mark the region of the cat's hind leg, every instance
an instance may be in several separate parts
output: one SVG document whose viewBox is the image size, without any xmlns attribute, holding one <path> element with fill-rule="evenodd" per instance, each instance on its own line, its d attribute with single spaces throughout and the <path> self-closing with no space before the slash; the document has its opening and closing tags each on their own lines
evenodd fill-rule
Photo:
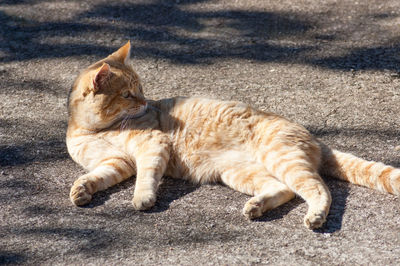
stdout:
<svg viewBox="0 0 400 266">
<path fill-rule="evenodd" d="M 265 154 L 263 161 L 269 171 L 292 190 L 306 201 L 309 207 L 304 220 L 305 225 L 310 229 L 315 229 L 321 227 L 325 221 L 330 209 L 331 201 L 331 196 L 327 187 L 318 173 L 318 162 L 319 152 L 316 148 L 313 150 L 305 144 L 301 148 L 282 144 L 282 142 L 277 141 L 271 145 L 271 148 Z"/>
<path fill-rule="evenodd" d="M 270 175 L 263 178 L 258 179 L 258 183 L 262 183 L 262 190 L 249 200 L 246 203 L 243 209 L 243 213 L 246 217 L 250 219 L 254 219 L 259 217 L 263 215 L 267 211 L 275 208 L 289 201 L 295 197 L 295 193 L 293 192 L 284 184 L 275 179 L 273 176 Z"/>
<path fill-rule="evenodd" d="M 250 200 L 247 201 L 243 209 L 243 214 L 250 219 L 254 219 L 262 216 L 267 211 L 277 207 L 285 203 L 294 198 L 295 195 L 287 186 L 276 179 L 267 171 L 263 165 L 255 162 L 240 162 L 234 163 L 230 162 L 228 166 L 225 167 L 221 174 L 221 181 L 228 186 L 240 192 L 253 196 Z"/>
</svg>

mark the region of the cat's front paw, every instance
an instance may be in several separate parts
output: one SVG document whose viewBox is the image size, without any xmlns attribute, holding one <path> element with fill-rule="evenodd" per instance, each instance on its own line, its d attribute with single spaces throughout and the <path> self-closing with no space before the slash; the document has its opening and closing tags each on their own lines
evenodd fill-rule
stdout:
<svg viewBox="0 0 400 266">
<path fill-rule="evenodd" d="M 304 221 L 305 226 L 310 229 L 316 229 L 322 227 L 322 226 L 326 220 L 326 217 L 327 215 L 325 211 L 320 211 L 318 212 L 310 212 L 305 216 Z"/>
<path fill-rule="evenodd" d="M 247 217 L 249 219 L 254 219 L 262 216 L 263 212 L 263 208 L 264 202 L 263 202 L 257 198 L 251 198 L 245 205 L 243 209 L 243 215 Z"/>
<path fill-rule="evenodd" d="M 70 199 L 74 205 L 78 206 L 82 206 L 87 204 L 91 201 L 92 197 L 92 196 L 89 192 L 87 187 L 83 184 L 74 184 L 71 189 L 70 192 Z"/>
<path fill-rule="evenodd" d="M 146 210 L 154 206 L 156 199 L 156 195 L 153 193 L 144 193 L 136 194 L 135 192 L 135 194 L 132 201 L 133 205 L 136 210 Z"/>
</svg>

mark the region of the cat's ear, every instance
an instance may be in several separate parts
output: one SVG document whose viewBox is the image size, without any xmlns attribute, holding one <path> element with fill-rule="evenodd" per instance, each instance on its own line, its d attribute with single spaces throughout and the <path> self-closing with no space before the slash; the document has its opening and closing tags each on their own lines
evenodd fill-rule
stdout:
<svg viewBox="0 0 400 266">
<path fill-rule="evenodd" d="M 95 94 L 103 87 L 105 83 L 109 78 L 111 76 L 111 72 L 110 67 L 107 63 L 103 63 L 103 65 L 99 68 L 98 68 L 93 76 L 92 81 L 91 88 Z"/>
<path fill-rule="evenodd" d="M 120 48 L 115 52 L 108 57 L 110 57 L 117 61 L 126 65 L 129 65 L 130 54 L 131 50 L 131 45 L 129 40 L 125 45 Z"/>
</svg>

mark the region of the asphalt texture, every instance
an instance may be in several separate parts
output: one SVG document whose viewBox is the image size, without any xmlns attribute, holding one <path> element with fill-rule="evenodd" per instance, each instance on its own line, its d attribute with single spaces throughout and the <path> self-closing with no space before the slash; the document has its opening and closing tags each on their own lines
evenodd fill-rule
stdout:
<svg viewBox="0 0 400 266">
<path fill-rule="evenodd" d="M 276 112 L 303 125 L 330 146 L 369 159 L 400 167 L 400 0 L 285 0 L 211 1 L 204 0 L 160 1 L 80 1 L 0 0 L 0 264 L 52 265 L 117 264 L 162 265 L 253 265 L 258 264 L 293 265 L 398 265 L 400 260 L 400 198 L 325 177 L 333 196 L 333 203 L 326 225 L 321 230 L 309 231 L 302 222 L 307 206 L 299 197 L 254 221 L 247 221 L 240 212 L 248 197 L 220 185 L 197 186 L 165 177 L 159 191 L 156 206 L 147 212 L 136 212 L 131 205 L 134 186 L 134 178 L 96 195 L 89 206 L 82 208 L 74 207 L 68 197 L 71 184 L 84 171 L 70 159 L 65 146 L 65 133 L 67 125 L 66 94 L 78 72 L 131 40 L 133 65 L 142 78 L 147 98 L 157 99 L 179 95 L 241 100 L 260 109 Z"/>
</svg>

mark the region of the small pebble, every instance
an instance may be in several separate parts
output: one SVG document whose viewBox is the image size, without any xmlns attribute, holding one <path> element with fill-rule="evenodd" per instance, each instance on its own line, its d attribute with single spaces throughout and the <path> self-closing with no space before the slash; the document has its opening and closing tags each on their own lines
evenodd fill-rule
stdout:
<svg viewBox="0 0 400 266">
<path fill-rule="evenodd" d="M 400 151 L 400 145 L 399 145 L 394 148 L 396 151 Z"/>
</svg>

